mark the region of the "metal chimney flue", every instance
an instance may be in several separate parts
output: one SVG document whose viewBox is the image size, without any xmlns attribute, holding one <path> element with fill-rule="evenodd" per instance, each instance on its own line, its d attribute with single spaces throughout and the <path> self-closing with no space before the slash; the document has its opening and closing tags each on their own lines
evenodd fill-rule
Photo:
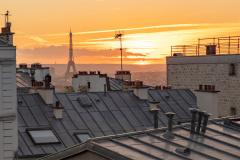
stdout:
<svg viewBox="0 0 240 160">
<path fill-rule="evenodd" d="M 153 101 L 149 102 L 150 106 L 150 111 L 153 115 L 154 127 L 155 129 L 158 128 L 158 120 L 159 106 L 159 102 L 157 101 Z"/>
<path fill-rule="evenodd" d="M 211 115 L 211 114 L 208 113 L 204 113 L 203 116 L 203 124 L 201 129 L 201 133 L 205 134 L 207 126 L 208 120 Z"/>
<path fill-rule="evenodd" d="M 196 133 L 199 134 L 200 132 L 201 127 L 202 123 L 203 115 L 206 113 L 203 111 L 198 111 L 198 120 L 197 124 Z"/>
<path fill-rule="evenodd" d="M 167 115 L 168 121 L 168 127 L 166 132 L 163 136 L 167 139 L 173 139 L 174 137 L 174 135 L 172 131 L 173 127 L 173 118 L 175 114 L 176 113 L 170 112 L 165 113 L 166 117 Z"/>
<path fill-rule="evenodd" d="M 173 120 L 173 116 L 174 118 L 175 113 L 171 112 L 168 112 L 164 114 L 167 116 L 168 120 L 168 132 L 172 132 Z"/>
<path fill-rule="evenodd" d="M 194 108 L 190 108 L 190 111 L 192 115 L 191 124 L 191 134 L 194 134 L 195 132 L 195 130 L 196 126 L 195 128 L 196 124 L 196 121 L 198 109 Z"/>
<path fill-rule="evenodd" d="M 158 128 L 158 114 L 159 110 L 155 110 L 154 113 L 154 127 L 155 129 Z"/>
</svg>

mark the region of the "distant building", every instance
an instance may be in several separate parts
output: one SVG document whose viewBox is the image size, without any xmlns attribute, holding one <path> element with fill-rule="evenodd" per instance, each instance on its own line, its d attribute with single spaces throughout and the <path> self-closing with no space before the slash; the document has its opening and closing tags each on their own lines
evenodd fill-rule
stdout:
<svg viewBox="0 0 240 160">
<path fill-rule="evenodd" d="M 152 159 L 161 160 L 165 159 L 178 160 L 201 160 L 205 159 L 210 160 L 220 159 L 231 160 L 235 160 L 240 159 L 240 133 L 239 118 L 233 119 L 228 119 L 210 120 L 209 124 L 202 124 L 198 132 L 197 130 L 198 126 L 193 126 L 193 124 L 185 124 L 172 127 L 155 129 L 129 133 L 90 139 L 85 143 L 77 145 L 60 152 L 41 158 L 41 160 L 83 160 L 87 159 L 92 160 L 107 160 L 111 159 L 118 160 L 128 160 L 132 159 L 137 160 L 154 160 Z"/>
<path fill-rule="evenodd" d="M 0 160 L 12 160 L 14 157 L 17 150 L 18 143 L 17 124 L 17 109 L 16 104 L 17 100 L 16 95 L 16 74 L 15 76 L 16 70 L 16 48 L 13 44 L 13 34 L 11 31 L 11 24 L 8 19 L 8 11 L 5 15 L 5 25 L 2 29 L 0 35 L 0 94 L 0 150 Z"/>
<path fill-rule="evenodd" d="M 172 46 L 172 56 L 167 57 L 167 84 L 171 86 L 176 89 L 183 88 L 188 88 L 195 92 L 197 96 L 199 107 L 210 112 L 216 117 L 220 117 L 230 115 L 240 115 L 240 54 L 240 37 L 219 37 L 221 38 L 205 39 L 200 39 L 198 45 L 194 46 L 190 46 L 186 45 L 182 46 Z"/>
<path fill-rule="evenodd" d="M 26 76 L 28 74 L 32 82 L 33 87 L 34 85 L 35 84 L 42 85 L 42 86 L 46 84 L 44 83 L 46 76 L 50 75 L 50 71 L 49 67 L 43 67 L 42 64 L 38 63 L 33 63 L 29 68 L 27 64 L 23 63 L 18 65 L 20 66 L 17 68 L 17 72 L 18 74 L 22 74 L 22 76 L 25 72 Z"/>
</svg>

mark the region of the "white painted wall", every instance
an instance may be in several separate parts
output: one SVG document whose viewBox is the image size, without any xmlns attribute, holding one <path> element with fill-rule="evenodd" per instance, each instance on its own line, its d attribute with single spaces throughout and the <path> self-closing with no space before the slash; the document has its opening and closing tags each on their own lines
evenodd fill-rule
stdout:
<svg viewBox="0 0 240 160">
<path fill-rule="evenodd" d="M 107 87 L 107 78 L 105 77 L 101 77 L 101 76 L 97 74 L 93 75 L 87 74 L 89 75 L 79 75 L 75 78 L 76 77 L 72 78 L 72 85 L 74 89 L 75 92 L 77 92 L 80 90 L 78 89 L 84 87 L 86 88 L 88 92 L 104 92 L 105 88 L 104 90 L 105 84 Z M 90 82 L 90 87 L 88 90 L 88 82 Z"/>
<path fill-rule="evenodd" d="M 220 116 L 218 108 L 218 93 L 220 92 L 209 92 L 199 91 L 195 91 L 194 94 L 196 95 L 197 99 L 197 104 L 200 109 L 200 110 L 205 111 L 211 114 L 211 118 L 216 118 Z"/>
</svg>

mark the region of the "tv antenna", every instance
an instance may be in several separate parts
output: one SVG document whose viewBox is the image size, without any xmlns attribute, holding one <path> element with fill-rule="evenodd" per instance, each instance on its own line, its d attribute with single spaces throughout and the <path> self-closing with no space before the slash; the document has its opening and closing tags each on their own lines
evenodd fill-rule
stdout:
<svg viewBox="0 0 240 160">
<path fill-rule="evenodd" d="M 4 16 L 5 20 L 5 24 L 7 24 L 9 21 L 9 16 L 11 16 L 9 13 L 8 9 L 5 14 L 0 14 Z"/>
<path fill-rule="evenodd" d="M 121 61 L 121 72 L 123 69 L 123 51 L 122 42 L 122 38 L 124 34 L 120 31 L 119 31 L 115 33 L 115 39 L 119 39 L 120 45 Z"/>
</svg>

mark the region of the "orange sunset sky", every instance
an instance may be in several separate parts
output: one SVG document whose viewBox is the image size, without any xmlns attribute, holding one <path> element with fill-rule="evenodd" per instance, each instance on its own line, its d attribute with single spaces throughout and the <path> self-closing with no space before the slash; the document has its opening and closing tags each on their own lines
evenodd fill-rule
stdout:
<svg viewBox="0 0 240 160">
<path fill-rule="evenodd" d="M 170 46 L 175 45 L 189 43 L 195 43 L 197 38 L 236 35 L 240 35 L 240 0 L 1 0 L 0 5 L 0 13 L 4 13 L 8 9 L 11 14 L 10 20 L 13 24 L 13 30 L 15 33 L 15 44 L 17 47 L 17 63 L 27 62 L 28 63 L 38 62 L 48 64 L 56 63 L 61 64 L 67 63 L 68 53 L 68 33 L 71 27 L 73 33 L 75 62 L 79 64 L 115 64 L 119 63 L 119 42 L 113 39 L 115 31 L 121 30 L 125 34 L 123 43 L 124 51 L 124 63 L 131 64 L 153 64 L 164 63 L 164 57 L 170 54 Z M 0 24 L 3 25 L 3 16 Z"/>
</svg>

